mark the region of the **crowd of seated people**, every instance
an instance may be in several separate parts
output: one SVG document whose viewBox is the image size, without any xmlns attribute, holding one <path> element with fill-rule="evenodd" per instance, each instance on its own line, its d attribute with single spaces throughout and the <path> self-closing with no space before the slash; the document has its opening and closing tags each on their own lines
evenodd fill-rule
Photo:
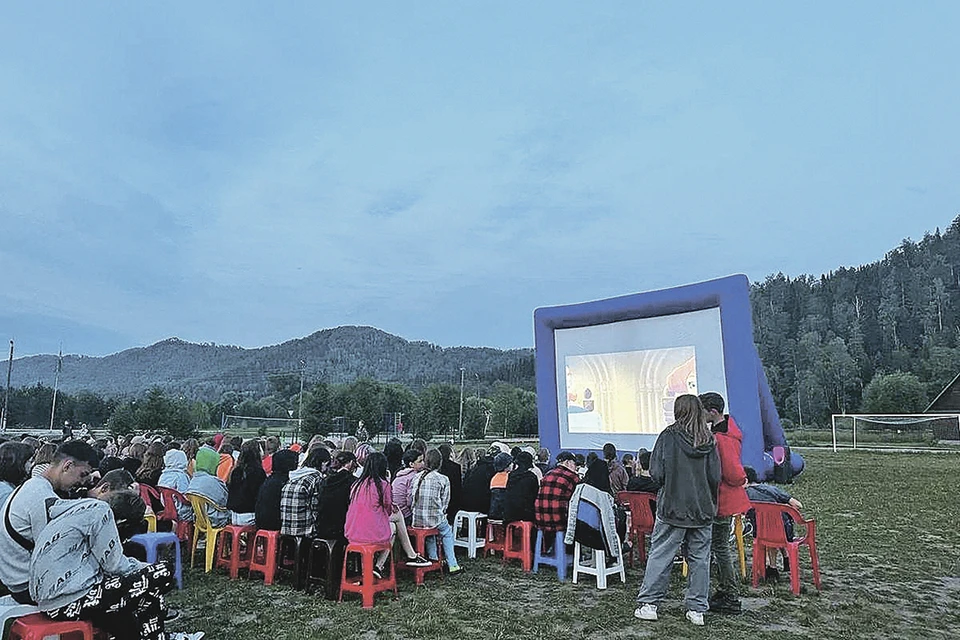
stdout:
<svg viewBox="0 0 960 640">
<path fill-rule="evenodd" d="M 11 525 L 0 528 L 0 580 L 17 602 L 36 603 L 52 617 L 85 618 L 119 638 L 162 638 L 166 609 L 162 598 L 170 584 L 169 566 L 161 564 L 149 566 L 137 559 L 124 542 L 143 528 L 143 514 L 162 510 L 163 504 L 142 504 L 138 484 L 207 498 L 206 514 L 213 526 L 248 525 L 290 536 L 391 545 L 398 540 L 408 566 L 428 567 L 442 555 L 449 575 L 464 572 L 454 552 L 454 519 L 459 510 L 478 512 L 505 523 L 528 521 L 545 534 L 565 532 L 564 545 L 579 541 L 586 547 L 605 550 L 610 563 L 629 550 L 625 512 L 616 495 L 623 490 L 657 493 L 661 480 L 651 476 L 651 452 L 644 450 L 619 458 L 614 445 L 605 445 L 602 456 L 559 452 L 552 464 L 549 450 L 512 447 L 498 441 L 485 448 L 470 447 L 458 452 L 447 442 L 434 449 L 420 438 L 405 446 L 395 438 L 380 450 L 351 436 L 338 444 L 318 435 L 305 445 L 286 446 L 275 436 L 244 440 L 219 434 L 213 438 L 176 442 L 168 438 L 137 436 L 94 442 L 71 440 L 58 445 L 29 438 L 0 444 L 0 502 Z M 85 590 L 104 585 L 110 576 L 120 577 L 116 599 L 138 579 L 150 587 L 120 609 L 92 601 Z M 57 578 L 61 541 L 77 534 L 83 530 L 90 551 L 79 565 L 63 565 L 77 580 Z M 407 527 L 437 529 L 437 536 L 428 538 L 421 556 L 411 543 Z M 600 514 L 599 521 L 583 522 L 577 516 L 580 502 L 592 504 Z M 195 509 L 189 502 L 176 505 L 178 518 L 193 521 Z M 103 557 L 103 544 L 113 544 L 116 537 L 126 554 Z M 380 552 L 375 559 L 374 574 L 383 575 L 388 555 Z M 543 535 L 543 553 L 550 554 L 557 536 Z M 750 484 L 755 497 L 766 489 Z M 56 582 L 70 584 L 58 590 L 50 586 Z M 38 541 L 43 541 L 43 555 L 37 554 Z M 90 520 L 102 522 L 93 532 Z M 123 627 L 140 631 L 112 632 Z M 773 499 L 790 500 L 778 494 Z"/>
</svg>

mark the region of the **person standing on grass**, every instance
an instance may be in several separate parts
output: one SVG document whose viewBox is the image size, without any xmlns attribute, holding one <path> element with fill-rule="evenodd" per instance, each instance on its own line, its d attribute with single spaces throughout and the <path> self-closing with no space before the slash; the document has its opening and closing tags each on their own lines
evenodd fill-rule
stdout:
<svg viewBox="0 0 960 640">
<path fill-rule="evenodd" d="M 750 508 L 750 500 L 745 489 L 747 478 L 741 461 L 742 433 L 731 416 L 724 414 L 725 403 L 720 393 L 710 392 L 699 395 L 706 414 L 706 419 L 715 437 L 721 465 L 721 481 L 719 487 L 717 515 L 713 521 L 711 550 L 718 567 L 718 581 L 717 590 L 709 600 L 710 610 L 722 614 L 737 614 L 741 612 L 739 576 L 736 564 L 736 553 L 732 547 L 730 538 L 733 516 L 746 513 Z"/>
<path fill-rule="evenodd" d="M 448 478 L 438 472 L 442 462 L 442 454 L 436 449 L 430 449 L 424 454 L 425 466 L 415 479 L 411 485 L 411 498 L 413 514 L 413 526 L 419 528 L 434 528 L 438 530 L 450 575 L 460 574 L 464 569 L 457 563 L 454 546 L 454 531 L 447 519 L 447 514 L 450 497 L 450 487 Z M 436 560 L 438 557 L 436 540 L 432 536 L 427 539 L 426 552 L 430 559 Z"/>
<path fill-rule="evenodd" d="M 675 421 L 658 436 L 651 458 L 651 477 L 662 485 L 657 505 L 657 513 L 648 560 L 634 615 L 639 619 L 653 621 L 658 619 L 657 607 L 667 594 L 674 557 L 683 542 L 687 544 L 688 584 L 686 594 L 686 617 L 693 625 L 704 625 L 704 612 L 708 609 L 710 554 L 713 521 L 717 511 L 717 498 L 721 474 L 720 461 L 714 436 L 707 423 L 702 404 L 696 395 L 685 394 L 677 397 L 674 404 Z"/>
</svg>

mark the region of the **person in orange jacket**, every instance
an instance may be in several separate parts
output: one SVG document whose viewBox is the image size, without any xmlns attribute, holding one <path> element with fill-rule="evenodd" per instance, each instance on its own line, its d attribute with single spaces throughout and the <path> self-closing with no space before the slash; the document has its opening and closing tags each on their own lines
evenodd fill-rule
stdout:
<svg viewBox="0 0 960 640">
<path fill-rule="evenodd" d="M 736 566 L 736 555 L 731 545 L 730 535 L 733 516 L 745 513 L 751 508 L 745 487 L 747 478 L 741 461 L 742 433 L 732 417 L 724 413 L 725 403 L 721 394 L 710 392 L 699 396 L 717 443 L 721 469 L 717 513 L 713 523 L 711 549 L 719 570 L 719 578 L 716 591 L 709 601 L 711 611 L 723 614 L 736 614 L 741 612 L 739 577 Z"/>
</svg>

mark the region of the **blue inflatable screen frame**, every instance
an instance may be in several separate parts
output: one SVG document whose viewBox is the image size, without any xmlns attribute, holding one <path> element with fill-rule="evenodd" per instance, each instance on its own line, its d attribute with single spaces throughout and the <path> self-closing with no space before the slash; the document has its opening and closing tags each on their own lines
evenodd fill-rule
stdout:
<svg viewBox="0 0 960 640">
<path fill-rule="evenodd" d="M 749 281 L 745 275 L 739 274 L 695 284 L 570 305 L 538 308 L 534 313 L 537 402 L 540 444 L 556 455 L 560 450 L 560 431 L 555 330 L 586 327 L 636 319 L 657 317 L 717 308 L 719 312 L 727 406 L 743 433 L 742 459 L 744 464 L 753 467 L 761 478 L 770 478 L 773 468 L 772 448 L 787 444 L 777 410 L 753 340 L 752 313 L 749 296 Z M 803 470 L 803 458 L 794 451 L 790 457 L 796 474 Z M 609 441 L 617 444 L 616 434 L 610 434 Z"/>
</svg>

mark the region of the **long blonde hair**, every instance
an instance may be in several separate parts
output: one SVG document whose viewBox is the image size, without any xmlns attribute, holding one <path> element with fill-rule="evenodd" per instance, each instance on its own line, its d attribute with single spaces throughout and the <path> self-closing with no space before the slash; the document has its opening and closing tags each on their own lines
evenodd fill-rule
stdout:
<svg viewBox="0 0 960 640">
<path fill-rule="evenodd" d="M 685 394 L 677 397 L 674 404 L 674 416 L 675 420 L 673 428 L 692 442 L 693 446 L 697 448 L 714 441 L 714 437 L 710 428 L 706 421 L 704 409 L 698 396 L 690 394 Z"/>
</svg>

